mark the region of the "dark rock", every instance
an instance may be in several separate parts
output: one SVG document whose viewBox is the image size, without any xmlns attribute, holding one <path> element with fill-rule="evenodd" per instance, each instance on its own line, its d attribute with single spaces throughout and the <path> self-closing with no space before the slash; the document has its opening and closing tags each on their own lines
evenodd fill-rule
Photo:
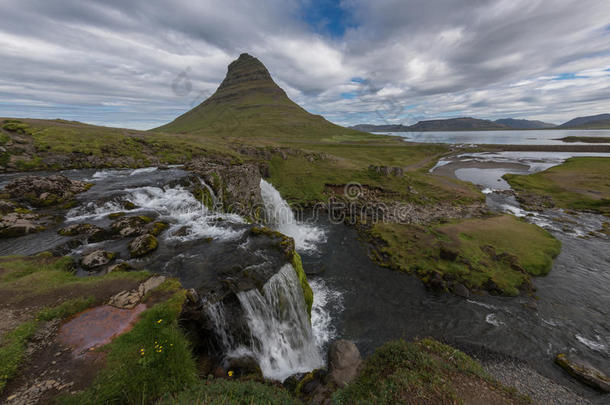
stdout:
<svg viewBox="0 0 610 405">
<path fill-rule="evenodd" d="M 438 272 L 434 272 L 434 273 L 430 278 L 426 285 L 427 285 L 427 287 L 433 290 L 445 290 L 446 287 L 444 279 L 442 274 Z"/>
<path fill-rule="evenodd" d="M 451 290 L 454 294 L 464 298 L 469 298 L 470 294 L 470 291 L 463 284 L 459 283 L 458 283 L 454 285 L 453 286 Z"/>
<path fill-rule="evenodd" d="M 610 392 L 610 378 L 604 374 L 604 373 L 579 359 L 570 358 L 564 354 L 558 354 L 556 357 L 555 362 L 571 375 L 583 383 L 600 390 L 604 392 Z"/>
<path fill-rule="evenodd" d="M 72 199 L 75 194 L 86 191 L 92 184 L 80 181 L 72 180 L 64 176 L 56 175 L 44 177 L 28 175 L 14 180 L 5 186 L 6 192 L 14 199 L 25 201 L 35 206 L 46 206 L 55 205 Z"/>
<path fill-rule="evenodd" d="M 38 215 L 27 213 L 25 214 L 13 212 L 2 216 L 0 219 L 0 238 L 19 237 L 27 234 L 39 232 L 46 229 Z"/>
<path fill-rule="evenodd" d="M 257 377 L 262 378 L 263 376 L 261 369 L 257 362 L 253 357 L 249 356 L 245 356 L 243 357 L 228 359 L 226 363 L 226 368 L 229 372 L 233 370 L 233 376 L 236 377 L 248 376 L 252 377 L 253 376 Z"/>
<path fill-rule="evenodd" d="M 328 381 L 335 384 L 340 387 L 344 387 L 356 378 L 357 375 L 362 362 L 361 356 L 359 350 L 353 342 L 345 340 L 336 340 L 330 346 L 328 356 L 329 361 L 328 370 Z"/>
<path fill-rule="evenodd" d="M 441 259 L 450 261 L 454 261 L 458 258 L 459 254 L 459 251 L 454 247 L 446 243 L 442 243 L 441 242 L 440 247 L 439 255 Z"/>
<path fill-rule="evenodd" d="M 135 269 L 129 263 L 125 262 L 121 262 L 121 263 L 116 264 L 109 267 L 107 271 L 108 273 L 112 272 L 125 271 L 129 271 Z"/>
<path fill-rule="evenodd" d="M 157 249 L 158 243 L 156 237 L 150 234 L 144 234 L 136 238 L 129 243 L 129 249 L 131 257 L 140 257 L 145 255 Z"/>
<path fill-rule="evenodd" d="M 86 269 L 89 270 L 97 269 L 108 264 L 114 260 L 117 254 L 100 249 L 87 253 L 81 260 L 81 266 Z"/>
</svg>

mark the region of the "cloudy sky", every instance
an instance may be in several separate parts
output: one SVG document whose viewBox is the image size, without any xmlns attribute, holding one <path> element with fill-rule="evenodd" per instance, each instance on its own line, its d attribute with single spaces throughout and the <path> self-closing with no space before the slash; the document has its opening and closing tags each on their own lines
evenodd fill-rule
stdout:
<svg viewBox="0 0 610 405">
<path fill-rule="evenodd" d="M 493 119 L 507 117 L 538 119 L 559 123 L 580 115 L 610 113 L 610 0 L 277 0 L 0 0 L 0 116 L 74 119 L 89 123 L 147 129 L 166 123 L 212 94 L 226 73 L 226 65 L 244 51 L 259 58 L 292 99 L 311 111 L 342 125 L 361 123 L 411 123 L 423 119 L 468 116 Z"/>
</svg>

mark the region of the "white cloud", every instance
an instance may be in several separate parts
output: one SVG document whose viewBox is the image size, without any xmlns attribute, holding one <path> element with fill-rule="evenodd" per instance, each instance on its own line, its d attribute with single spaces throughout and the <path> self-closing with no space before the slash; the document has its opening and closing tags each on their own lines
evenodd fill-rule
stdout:
<svg viewBox="0 0 610 405">
<path fill-rule="evenodd" d="M 227 64 L 242 52 L 250 52 L 265 63 L 276 80 L 295 101 L 342 124 L 391 121 L 398 122 L 452 115 L 471 115 L 487 118 L 507 116 L 565 121 L 575 116 L 610 111 L 610 35 L 607 30 L 610 3 L 593 0 L 446 0 L 440 3 L 421 0 L 343 0 L 352 24 L 342 38 L 330 38 L 314 32 L 300 18 L 300 8 L 307 0 L 254 2 L 245 0 L 210 1 L 164 0 L 92 0 L 85 2 L 70 0 L 4 0 L 0 20 L 0 116 L 25 115 L 53 118 L 63 116 L 100 124 L 148 128 L 165 123 L 211 94 L 225 75 Z M 575 75 L 575 79 L 555 80 L 561 74 Z M 190 91 L 173 91 L 188 82 Z M 367 79 L 363 84 L 350 81 L 354 77 Z M 357 97 L 341 97 L 347 93 Z"/>
</svg>

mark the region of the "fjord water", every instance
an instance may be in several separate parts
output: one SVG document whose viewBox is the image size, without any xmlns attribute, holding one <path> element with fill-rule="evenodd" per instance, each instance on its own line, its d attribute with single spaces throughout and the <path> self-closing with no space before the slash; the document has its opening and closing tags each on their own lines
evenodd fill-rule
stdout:
<svg viewBox="0 0 610 405">
<path fill-rule="evenodd" d="M 571 143 L 566 143 L 558 139 L 570 136 L 603 137 L 610 137 L 610 130 L 501 130 L 499 131 L 436 131 L 414 132 L 383 132 L 383 134 L 388 134 L 401 137 L 410 142 L 425 143 L 471 144 L 524 145 L 581 145 L 586 144 L 581 142 Z"/>
</svg>

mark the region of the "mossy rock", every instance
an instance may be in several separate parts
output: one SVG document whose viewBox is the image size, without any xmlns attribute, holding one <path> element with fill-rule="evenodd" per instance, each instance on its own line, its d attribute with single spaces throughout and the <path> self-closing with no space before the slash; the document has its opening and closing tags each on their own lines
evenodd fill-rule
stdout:
<svg viewBox="0 0 610 405">
<path fill-rule="evenodd" d="M 115 213 L 110 213 L 108 216 L 109 219 L 117 219 L 122 217 L 126 215 L 126 213 L 124 212 L 113 212 Z"/>
<path fill-rule="evenodd" d="M 158 247 L 158 240 L 154 235 L 148 234 L 143 235 L 139 236 L 130 242 L 129 249 L 131 257 L 141 257 L 157 249 Z"/>
<path fill-rule="evenodd" d="M 150 234 L 156 236 L 160 235 L 161 233 L 167 229 L 168 229 L 169 225 L 165 222 L 158 221 L 153 223 L 149 231 Z"/>
<path fill-rule="evenodd" d="M 306 274 L 303 268 L 302 261 L 300 255 L 294 250 L 292 260 L 292 265 L 299 279 L 304 296 L 308 314 L 311 319 L 311 311 L 313 303 L 313 292 L 308 282 Z"/>
</svg>

